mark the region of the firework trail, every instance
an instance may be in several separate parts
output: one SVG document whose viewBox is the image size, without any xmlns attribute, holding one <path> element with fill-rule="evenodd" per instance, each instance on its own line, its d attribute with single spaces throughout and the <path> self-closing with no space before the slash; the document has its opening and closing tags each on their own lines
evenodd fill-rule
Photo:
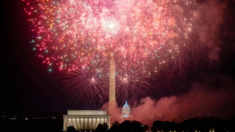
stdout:
<svg viewBox="0 0 235 132">
<path fill-rule="evenodd" d="M 116 95 L 118 100 L 123 103 L 124 102 L 127 100 L 137 100 L 146 95 L 146 93 L 149 89 L 150 83 L 149 84 L 151 74 L 148 70 L 146 66 L 147 65 L 136 65 L 134 61 L 129 58 L 126 58 L 125 61 L 116 61 L 117 68 L 116 69 L 116 81 L 117 95 Z"/>
<path fill-rule="evenodd" d="M 116 77 L 118 82 L 122 82 L 117 86 L 122 88 L 121 92 L 128 91 L 134 91 L 138 88 L 142 87 L 146 88 L 148 83 L 146 80 L 157 72 L 162 65 L 173 60 L 177 62 L 177 56 L 186 44 L 192 30 L 192 24 L 194 17 L 198 17 L 194 10 L 197 10 L 197 4 L 191 0 L 114 0 L 110 1 L 106 0 L 38 0 L 31 1 L 24 0 L 28 6 L 24 10 L 29 16 L 29 20 L 32 24 L 32 30 L 37 36 L 30 42 L 35 44 L 33 50 L 37 50 L 37 56 L 43 59 L 43 63 L 47 63 L 49 66 L 56 65 L 61 70 L 74 72 L 68 73 L 68 79 L 71 80 L 69 87 L 78 87 L 82 90 L 81 93 L 90 92 L 100 92 L 102 86 L 98 86 L 97 73 L 94 65 L 97 61 L 105 63 L 109 58 L 109 55 L 113 53 L 117 67 Z M 108 74 L 108 70 L 103 70 L 100 78 L 104 80 Z M 93 77 L 97 84 L 92 83 Z M 134 80 L 139 80 L 138 84 Z M 129 85 L 124 85 L 127 81 Z M 98 67 L 102 69 L 102 65 Z M 74 73 L 73 76 L 69 74 Z M 106 65 L 103 68 L 106 69 Z"/>
<path fill-rule="evenodd" d="M 69 100 L 75 104 L 79 104 L 84 103 L 84 105 L 91 107 L 95 106 L 94 100 L 99 100 L 99 102 L 105 102 L 108 100 L 109 70 L 109 63 L 108 59 L 104 62 L 98 61 L 86 67 L 81 68 L 81 70 L 71 71 L 64 74 L 63 82 L 65 87 L 68 94 Z M 149 77 L 150 73 L 146 71 L 145 65 L 137 65 L 130 59 L 124 61 L 122 60 L 116 62 L 117 69 L 116 70 L 116 87 L 117 99 L 122 102 L 128 99 L 136 100 L 144 96 L 149 88 Z M 78 101 L 83 100 L 83 102 Z M 129 63 L 132 62 L 132 64 Z"/>
<path fill-rule="evenodd" d="M 64 79 L 64 87 L 65 85 L 67 91 L 66 92 L 68 95 L 68 100 L 75 103 L 76 104 L 78 104 L 85 103 L 82 105 L 91 107 L 93 106 L 95 101 L 98 100 L 99 102 L 103 102 L 107 100 L 108 94 L 108 90 L 107 90 L 109 78 L 105 73 L 108 71 L 109 63 L 108 61 L 104 62 L 94 62 L 93 64 L 89 65 L 85 68 L 86 67 L 81 68 L 81 70 L 72 71 L 65 74 Z M 82 99 L 82 102 L 78 102 L 81 101 Z"/>
</svg>

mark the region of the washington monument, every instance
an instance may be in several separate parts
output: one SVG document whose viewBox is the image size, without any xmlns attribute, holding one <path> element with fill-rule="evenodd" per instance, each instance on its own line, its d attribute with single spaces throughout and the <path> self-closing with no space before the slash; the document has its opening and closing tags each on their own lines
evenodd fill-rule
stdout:
<svg viewBox="0 0 235 132">
<path fill-rule="evenodd" d="M 115 61 L 112 54 L 109 56 L 111 57 L 110 60 L 110 70 L 109 85 L 109 114 L 112 113 L 113 110 L 115 110 L 116 104 L 116 98 L 115 94 L 116 96 L 115 87 Z"/>
</svg>

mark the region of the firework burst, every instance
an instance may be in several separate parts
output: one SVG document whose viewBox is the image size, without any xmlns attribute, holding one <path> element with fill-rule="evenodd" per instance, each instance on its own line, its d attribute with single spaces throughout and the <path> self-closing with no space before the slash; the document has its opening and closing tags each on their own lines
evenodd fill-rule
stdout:
<svg viewBox="0 0 235 132">
<path fill-rule="evenodd" d="M 68 99 L 75 103 L 76 104 L 80 103 L 78 104 L 85 103 L 82 105 L 85 105 L 91 107 L 94 105 L 95 100 L 100 102 L 104 102 L 107 98 L 108 92 L 107 86 L 108 88 L 108 82 L 109 78 L 107 74 L 105 74 L 108 70 L 109 63 L 101 62 L 94 62 L 94 63 L 75 71 L 67 72 L 64 75 L 64 85 L 66 88 L 66 92 L 68 95 Z M 84 101 L 82 102 L 78 102 L 82 100 Z"/>
<path fill-rule="evenodd" d="M 102 82 L 108 75 L 108 71 L 104 65 L 99 66 L 102 70 L 101 82 L 97 77 L 98 73 L 95 67 L 95 63 L 107 62 L 110 54 L 113 54 L 116 62 L 117 68 L 116 76 L 119 83 L 120 93 L 130 91 L 139 94 L 138 89 L 144 89 L 149 86 L 146 80 L 157 72 L 162 65 L 172 60 L 177 61 L 177 55 L 187 42 L 191 32 L 193 19 L 198 15 L 195 12 L 197 6 L 194 1 L 190 0 L 115 0 L 111 1 L 103 0 L 38 0 L 30 1 L 24 0 L 28 6 L 24 10 L 29 16 L 29 20 L 32 24 L 32 30 L 37 36 L 30 42 L 35 44 L 33 49 L 37 51 L 37 56 L 43 59 L 43 63 L 47 63 L 50 66 L 56 65 L 60 70 L 69 71 L 74 71 L 68 73 L 68 79 L 73 81 L 68 82 L 69 87 L 75 87 L 81 89 L 78 94 L 87 92 L 94 93 L 100 93 L 104 86 Z"/>
<path fill-rule="evenodd" d="M 145 96 L 147 92 L 149 89 L 150 84 L 149 82 L 151 78 L 150 74 L 152 73 L 148 72 L 148 67 L 145 67 L 145 65 L 137 65 L 134 63 L 132 58 L 127 57 L 125 60 L 122 60 L 116 61 L 116 75 L 117 99 L 123 103 L 128 99 L 129 100 L 137 100 L 141 97 Z"/>
<path fill-rule="evenodd" d="M 166 50 L 169 55 L 171 51 L 179 50 L 177 43 L 174 43 L 173 39 L 168 39 L 183 34 L 188 37 L 187 32 L 191 31 L 191 24 L 185 17 L 181 24 L 177 25 L 175 16 L 180 16 L 178 22 L 182 17 L 182 12 L 175 12 L 177 6 L 174 6 L 173 3 L 166 0 L 158 0 L 154 1 L 150 0 L 136 0 L 102 1 L 62 0 L 38 0 L 34 2 L 28 2 L 28 8 L 24 8 L 26 12 L 30 17 L 29 21 L 32 21 L 32 31 L 36 32 L 37 36 L 32 42 L 36 44 L 34 49 L 38 51 L 38 56 L 44 59 L 43 63 L 53 64 L 58 65 L 61 70 L 64 69 L 69 71 L 73 70 L 77 70 L 79 66 L 92 62 L 93 60 L 92 56 L 101 54 L 108 55 L 109 52 L 113 52 L 119 48 L 123 48 L 126 50 L 126 54 L 130 54 L 137 59 L 143 58 L 147 58 L 146 61 L 149 61 L 148 57 L 161 56 L 166 55 Z M 190 4 L 186 2 L 180 2 L 186 4 Z"/>
</svg>

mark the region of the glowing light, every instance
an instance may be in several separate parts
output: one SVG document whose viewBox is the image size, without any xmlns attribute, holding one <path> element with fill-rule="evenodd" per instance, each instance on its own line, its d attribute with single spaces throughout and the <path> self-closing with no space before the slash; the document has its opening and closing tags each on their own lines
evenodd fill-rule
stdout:
<svg viewBox="0 0 235 132">
<path fill-rule="evenodd" d="M 123 82 L 126 83 L 127 83 L 127 78 L 123 78 Z"/>
<path fill-rule="evenodd" d="M 92 84 L 93 83 L 95 82 L 95 78 L 92 77 L 91 80 Z"/>
<path fill-rule="evenodd" d="M 111 23 L 109 25 L 110 30 L 111 29 L 115 26 Z"/>
</svg>

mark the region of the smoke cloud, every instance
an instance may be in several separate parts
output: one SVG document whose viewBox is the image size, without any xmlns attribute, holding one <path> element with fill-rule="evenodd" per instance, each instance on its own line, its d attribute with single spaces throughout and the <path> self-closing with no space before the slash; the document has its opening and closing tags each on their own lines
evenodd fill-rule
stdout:
<svg viewBox="0 0 235 132">
<path fill-rule="evenodd" d="M 223 24 L 224 20 L 224 15 L 226 8 L 226 4 L 224 3 L 219 3 L 218 1 L 214 0 L 210 1 L 207 1 L 199 6 L 199 8 L 200 12 L 197 12 L 198 19 L 200 23 L 197 28 L 198 28 L 199 34 L 199 39 L 202 45 L 203 45 L 210 50 L 208 55 L 209 59 L 214 60 L 218 60 L 219 45 L 221 44 L 221 42 L 219 37 L 220 27 Z"/>
<path fill-rule="evenodd" d="M 214 117 L 222 119 L 226 119 L 232 116 L 235 116 L 235 107 L 230 107 L 235 105 L 235 93 L 234 89 L 230 88 L 221 88 L 213 90 L 208 86 L 201 84 L 194 84 L 191 90 L 187 93 L 179 96 L 175 96 L 163 97 L 158 100 L 155 100 L 149 97 L 144 98 L 140 101 L 140 105 L 132 109 L 132 114 L 134 119 L 147 124 L 151 126 L 155 120 L 168 121 L 182 122 L 184 120 L 195 117 Z"/>
<path fill-rule="evenodd" d="M 151 127 L 154 121 L 158 120 L 163 121 L 174 121 L 178 123 L 190 118 L 199 117 L 199 118 L 204 117 L 215 117 L 221 119 L 227 119 L 235 115 L 234 110 L 235 112 L 235 92 L 234 85 L 235 80 L 230 77 L 226 75 L 224 75 L 219 78 L 219 85 L 215 90 L 215 87 L 211 85 L 211 80 L 205 80 L 205 82 L 197 83 L 193 84 L 190 91 L 181 95 L 176 96 L 176 95 L 169 96 L 160 98 L 158 101 L 150 97 L 146 97 L 141 99 L 139 103 L 136 107 L 131 108 L 131 116 L 130 120 L 136 120 L 142 123 L 146 124 Z M 121 111 L 122 107 L 117 107 L 111 114 L 112 119 L 111 120 L 112 122 L 117 121 L 121 122 L 125 119 L 121 119 Z M 108 104 L 104 104 L 103 109 L 108 110 Z M 211 79 L 214 81 L 218 81 L 218 80 Z"/>
</svg>

